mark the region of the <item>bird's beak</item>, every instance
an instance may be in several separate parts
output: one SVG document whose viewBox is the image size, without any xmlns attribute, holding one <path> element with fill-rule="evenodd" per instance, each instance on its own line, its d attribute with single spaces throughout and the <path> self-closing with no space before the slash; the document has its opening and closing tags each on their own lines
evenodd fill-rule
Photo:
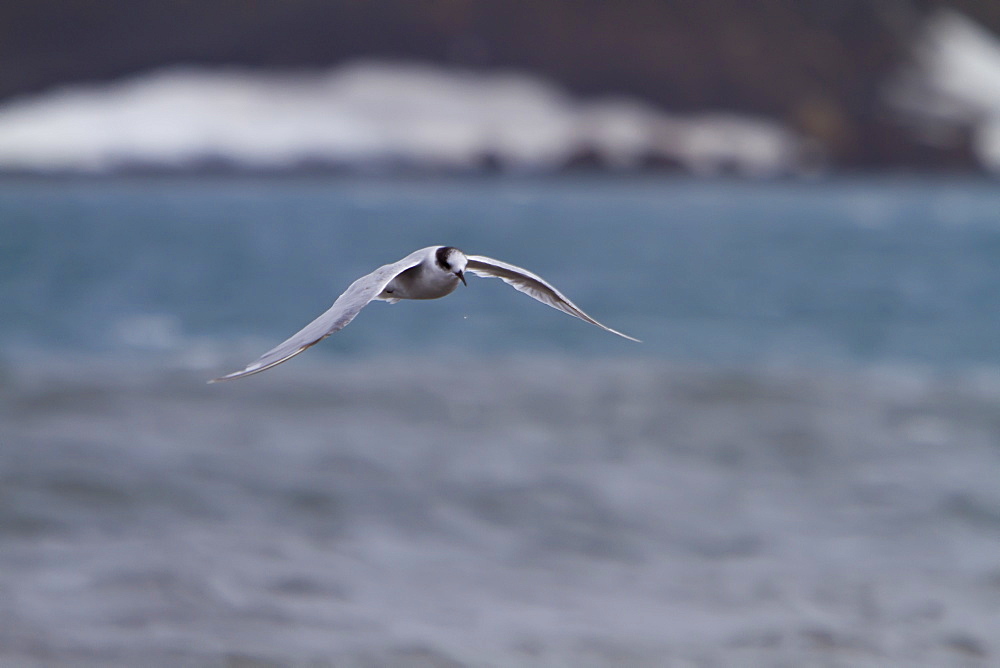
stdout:
<svg viewBox="0 0 1000 668">
<path fill-rule="evenodd" d="M 467 284 L 466 280 L 464 276 L 464 272 L 460 271 L 456 271 L 458 272 L 455 272 L 456 276 L 460 279 L 463 284 L 467 286 Z"/>
</svg>

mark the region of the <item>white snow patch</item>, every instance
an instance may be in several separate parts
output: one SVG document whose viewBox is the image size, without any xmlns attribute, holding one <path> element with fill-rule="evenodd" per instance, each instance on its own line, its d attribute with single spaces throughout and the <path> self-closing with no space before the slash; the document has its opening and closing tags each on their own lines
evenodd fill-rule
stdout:
<svg viewBox="0 0 1000 668">
<path fill-rule="evenodd" d="M 362 62 L 322 71 L 276 73 L 228 69 L 171 68 L 104 85 L 67 87 L 0 104 L 0 169 L 38 171 L 59 170 L 101 172 L 137 163 L 174 168 L 188 167 L 206 159 L 218 159 L 249 168 L 283 169 L 314 160 L 346 165 L 397 161 L 418 166 L 468 169 L 492 160 L 509 169 L 553 169 L 588 151 L 613 167 L 632 168 L 651 156 L 673 160 L 699 174 L 728 169 L 759 176 L 794 170 L 800 147 L 799 137 L 775 123 L 735 116 L 673 117 L 639 100 L 618 98 L 581 102 L 545 81 L 518 73 L 483 74 L 411 64 Z"/>
<path fill-rule="evenodd" d="M 925 27 L 922 41 L 915 47 L 915 66 L 889 85 L 887 95 L 890 102 L 904 113 L 928 125 L 928 135 L 935 135 L 935 129 L 944 126 L 972 126 L 975 151 L 984 166 L 992 170 L 1000 170 L 1000 38 L 958 12 L 951 10 L 940 10 L 931 16 Z"/>
</svg>

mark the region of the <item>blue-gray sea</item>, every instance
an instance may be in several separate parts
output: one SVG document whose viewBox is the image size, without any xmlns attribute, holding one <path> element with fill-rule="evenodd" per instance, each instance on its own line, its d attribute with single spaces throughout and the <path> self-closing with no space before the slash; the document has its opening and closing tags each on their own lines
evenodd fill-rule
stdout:
<svg viewBox="0 0 1000 668">
<path fill-rule="evenodd" d="M 196 667 L 353 666 L 1000 666 L 1000 186 L 996 182 L 907 178 L 754 183 L 660 178 L 520 176 L 497 178 L 141 178 L 0 180 L 0 666 Z M 474 278 L 445 300 L 369 305 L 349 327 L 281 367 L 237 382 L 207 385 L 205 380 L 241 367 L 319 314 L 356 277 L 432 243 L 446 244 L 527 267 L 548 279 L 593 316 L 644 341 L 631 343 L 531 300 L 498 281 Z"/>
</svg>

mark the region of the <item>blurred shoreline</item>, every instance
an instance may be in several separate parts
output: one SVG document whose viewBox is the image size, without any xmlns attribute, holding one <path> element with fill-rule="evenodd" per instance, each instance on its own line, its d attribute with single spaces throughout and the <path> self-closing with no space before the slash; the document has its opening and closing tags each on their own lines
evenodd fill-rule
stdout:
<svg viewBox="0 0 1000 668">
<path fill-rule="evenodd" d="M 904 169 L 932 173 L 967 172 L 996 173 L 1000 160 L 1000 39 L 958 12 L 942 11 L 930 15 L 908 49 L 913 52 L 868 91 L 875 118 L 852 119 L 836 100 L 808 98 L 784 114 L 716 106 L 681 111 L 618 91 L 586 95 L 574 94 L 546 75 L 519 68 L 475 69 L 412 61 L 357 58 L 334 66 L 293 69 L 171 64 L 112 81 L 67 84 L 42 92 L 4 100 L 0 106 L 0 172 L 27 173 L 230 172 L 289 173 L 548 173 L 583 169 L 631 174 L 652 171 L 764 179 L 786 176 L 813 177 L 846 168 Z M 860 123 L 876 126 L 865 146 L 859 146 Z M 844 155 L 871 152 L 866 160 Z"/>
<path fill-rule="evenodd" d="M 4 104 L 68 86 L 98 88 L 179 65 L 195 68 L 272 72 L 315 71 L 359 61 L 422 63 L 441 70 L 475 72 L 483 76 L 514 71 L 549 82 L 583 100 L 611 96 L 641 100 L 671 114 L 686 116 L 715 112 L 766 119 L 810 140 L 833 168 L 995 169 L 995 149 L 979 150 L 991 133 L 997 104 L 995 75 L 998 16 L 990 0 L 941 0 L 882 3 L 793 3 L 773 6 L 727 0 L 707 0 L 689 6 L 647 1 L 606 5 L 586 13 L 558 0 L 544 0 L 515 7 L 497 0 L 459 0 L 447 3 L 398 0 L 380 3 L 262 2 L 247 6 L 212 0 L 191 6 L 152 2 L 135 12 L 127 0 L 109 0 L 100 4 L 55 7 L 44 1 L 0 10 L 0 23 L 17 27 L 0 45 L 0 97 Z"/>
</svg>

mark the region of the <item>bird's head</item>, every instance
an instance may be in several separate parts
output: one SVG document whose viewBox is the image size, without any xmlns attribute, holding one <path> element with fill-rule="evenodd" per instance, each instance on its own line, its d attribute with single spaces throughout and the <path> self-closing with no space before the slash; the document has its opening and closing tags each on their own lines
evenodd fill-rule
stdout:
<svg viewBox="0 0 1000 668">
<path fill-rule="evenodd" d="M 463 252 L 456 248 L 448 246 L 442 246 L 437 249 L 436 254 L 436 261 L 439 267 L 448 272 L 452 273 L 460 279 L 463 284 L 467 284 L 464 275 L 467 264 L 467 258 Z"/>
</svg>

